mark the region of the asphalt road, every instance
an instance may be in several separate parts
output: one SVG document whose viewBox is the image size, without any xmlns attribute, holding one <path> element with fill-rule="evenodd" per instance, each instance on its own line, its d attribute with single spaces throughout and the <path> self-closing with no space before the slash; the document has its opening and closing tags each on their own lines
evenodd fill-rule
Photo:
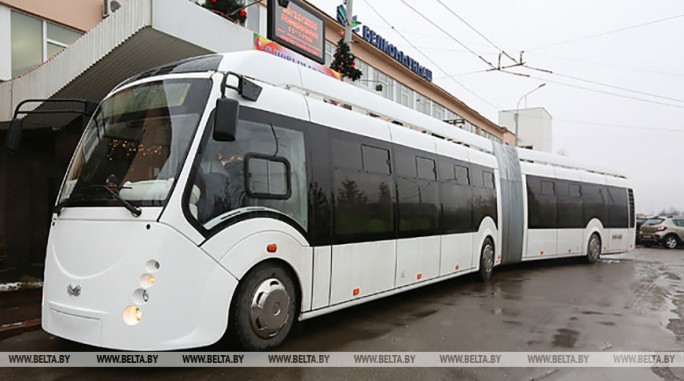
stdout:
<svg viewBox="0 0 684 381">
<path fill-rule="evenodd" d="M 576 259 L 545 261 L 498 268 L 490 284 L 479 283 L 474 276 L 468 276 L 420 289 L 301 323 L 279 350 L 285 352 L 301 351 L 388 352 L 423 351 L 683 351 L 684 337 L 684 250 L 647 249 L 641 248 L 626 254 L 605 257 L 593 266 Z M 125 377 L 138 379 L 207 380 L 220 379 L 263 380 L 372 379 L 376 380 L 455 379 L 542 379 L 547 380 L 604 379 L 637 380 L 660 379 L 684 379 L 684 369 L 652 368 L 617 369 L 613 368 L 501 368 L 327 369 L 306 368 L 236 369 L 16 369 L 0 368 L 0 380 L 62 380 L 117 380 Z M 100 350 L 55 338 L 39 330 L 0 341 L 0 351 L 81 351 Z M 221 342 L 201 351 L 223 351 L 232 349 L 228 343 Z"/>
</svg>

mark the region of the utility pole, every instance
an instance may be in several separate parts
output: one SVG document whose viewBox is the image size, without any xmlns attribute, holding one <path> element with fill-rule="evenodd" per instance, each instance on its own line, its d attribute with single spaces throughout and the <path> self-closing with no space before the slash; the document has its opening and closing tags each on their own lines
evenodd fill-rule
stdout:
<svg viewBox="0 0 684 381">
<path fill-rule="evenodd" d="M 345 33 L 345 37 L 344 41 L 349 47 L 351 52 L 352 33 L 353 13 L 353 0 L 346 0 L 346 12 L 347 16 L 346 18 Z"/>
</svg>

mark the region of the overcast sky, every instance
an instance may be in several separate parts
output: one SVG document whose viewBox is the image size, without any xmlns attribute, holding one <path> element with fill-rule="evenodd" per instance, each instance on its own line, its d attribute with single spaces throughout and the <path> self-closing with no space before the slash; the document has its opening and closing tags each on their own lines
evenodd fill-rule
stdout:
<svg viewBox="0 0 684 381">
<path fill-rule="evenodd" d="M 659 0 L 651 2 L 640 0 L 577 0 L 564 2 L 543 0 L 487 0 L 467 2 L 448 0 L 354 0 L 354 14 L 365 24 L 433 71 L 433 81 L 493 121 L 498 123 L 498 110 L 514 108 L 522 95 L 545 82 L 545 86 L 528 97 L 528 107 L 545 107 L 553 117 L 554 151 L 589 162 L 599 162 L 623 170 L 633 180 L 638 211 L 651 214 L 672 206 L 684 211 L 684 46 L 684 0 Z M 485 72 L 489 67 L 477 54 L 496 65 L 499 53 L 497 46 L 518 60 L 521 50 L 528 66 L 549 70 L 554 74 L 523 68 L 509 69 L 519 73 L 530 74 L 529 78 L 493 71 Z M 341 0 L 308 0 L 332 16 Z M 504 57 L 502 65 L 514 64 Z M 446 36 L 439 27 L 455 37 Z M 430 20 L 423 19 L 415 10 Z"/>
</svg>

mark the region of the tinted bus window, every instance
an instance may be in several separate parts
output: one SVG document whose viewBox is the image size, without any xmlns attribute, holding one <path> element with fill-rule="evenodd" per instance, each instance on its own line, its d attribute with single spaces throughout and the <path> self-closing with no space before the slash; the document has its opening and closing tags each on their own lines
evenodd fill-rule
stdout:
<svg viewBox="0 0 684 381">
<path fill-rule="evenodd" d="M 458 162 L 455 160 L 447 158 L 440 158 L 440 194 L 442 214 L 442 229 L 445 234 L 456 233 L 471 232 L 477 230 L 472 225 L 472 190 L 469 184 L 468 168 L 466 163 Z"/>
<path fill-rule="evenodd" d="M 528 206 L 528 224 L 529 228 L 538 229 L 549 229 L 557 227 L 557 203 L 554 184 L 553 180 L 540 179 L 539 177 L 527 175 Z"/>
<path fill-rule="evenodd" d="M 391 173 L 390 164 L 390 154 L 388 150 L 365 145 L 362 145 L 363 169 L 368 172 L 388 175 Z"/>
<path fill-rule="evenodd" d="M 434 160 L 421 157 L 416 157 L 416 164 L 417 168 L 418 178 L 428 180 L 436 180 L 436 173 L 435 164 Z"/>
<path fill-rule="evenodd" d="M 486 188 L 491 189 L 495 189 L 495 181 L 493 172 L 483 171 L 483 186 Z"/>
<path fill-rule="evenodd" d="M 582 209 L 581 204 L 582 200 L 579 196 L 579 185 L 570 182 L 566 180 L 555 180 L 557 203 L 557 226 L 559 229 L 578 228 L 584 228 Z"/>
<path fill-rule="evenodd" d="M 484 218 L 491 217 L 496 223 L 497 219 L 496 192 L 494 186 L 493 172 L 488 168 L 474 164 L 470 164 L 470 176 L 473 194 L 473 225 L 476 230 Z M 487 180 L 485 184 L 485 177 Z"/>
<path fill-rule="evenodd" d="M 330 140 L 333 153 L 332 157 L 334 200 L 334 238 L 336 243 L 386 239 L 394 237 L 394 182 L 390 174 L 389 155 L 389 148 L 378 147 L 385 143 L 362 138 L 349 134 L 333 133 Z M 344 153 L 339 149 L 344 146 Z"/>
<path fill-rule="evenodd" d="M 591 184 L 582 184 L 581 187 L 584 225 L 586 225 L 591 219 L 596 218 L 600 220 L 603 224 L 607 224 L 607 220 L 604 205 L 604 196 L 603 194 L 605 191 L 602 186 Z"/>
<path fill-rule="evenodd" d="M 414 171 L 404 170 L 396 177 L 398 197 L 398 225 L 400 237 L 404 237 L 437 233 L 439 226 L 440 207 L 439 202 L 439 187 L 436 181 L 436 174 L 435 161 L 421 156 L 422 152 L 417 150 L 413 150 L 403 147 L 397 147 L 395 151 L 399 160 L 403 163 L 413 162 Z"/>
<path fill-rule="evenodd" d="M 608 192 L 610 202 L 607 208 L 608 216 L 608 223 L 604 222 L 606 227 L 617 228 L 624 228 L 628 227 L 629 221 L 628 214 L 629 210 L 627 192 L 625 188 L 609 187 Z"/>
<path fill-rule="evenodd" d="M 457 184 L 466 185 L 470 184 L 469 174 L 469 170 L 468 167 L 460 165 L 453 165 L 455 180 Z"/>
</svg>

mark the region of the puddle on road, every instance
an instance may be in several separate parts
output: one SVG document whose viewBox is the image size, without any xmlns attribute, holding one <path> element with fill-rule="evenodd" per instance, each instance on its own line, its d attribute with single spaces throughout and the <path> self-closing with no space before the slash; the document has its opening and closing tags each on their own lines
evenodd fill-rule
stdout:
<svg viewBox="0 0 684 381">
<path fill-rule="evenodd" d="M 623 261 L 616 259 L 602 259 L 601 258 L 600 263 L 611 264 L 620 263 Z"/>
<path fill-rule="evenodd" d="M 562 328 L 557 330 L 556 334 L 554 335 L 554 339 L 552 344 L 554 347 L 567 348 L 574 348 L 575 345 L 579 337 L 579 332 L 574 330 L 565 328 Z"/>
</svg>

